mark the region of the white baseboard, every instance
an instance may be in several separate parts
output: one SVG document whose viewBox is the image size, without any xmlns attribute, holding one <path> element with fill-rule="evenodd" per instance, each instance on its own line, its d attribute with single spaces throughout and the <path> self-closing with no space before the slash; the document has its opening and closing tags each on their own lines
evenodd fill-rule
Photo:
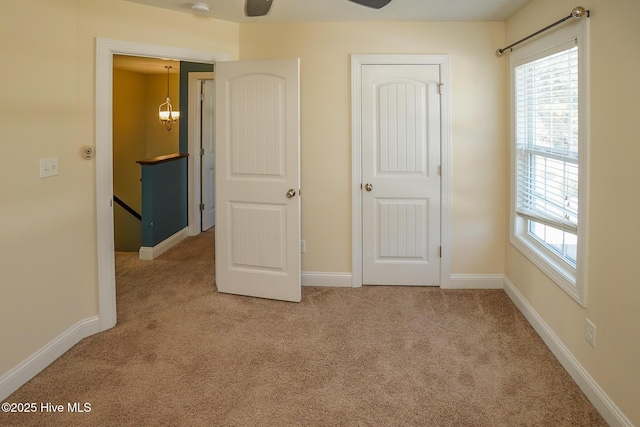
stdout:
<svg viewBox="0 0 640 427">
<path fill-rule="evenodd" d="M 153 247 L 141 247 L 139 250 L 139 260 L 152 260 L 158 257 L 189 236 L 189 226 L 184 228 Z"/>
<path fill-rule="evenodd" d="M 0 377 L 0 401 L 3 401 L 10 395 L 34 377 L 81 340 L 100 331 L 99 317 L 95 316 L 90 318 L 80 321 L 46 345 L 34 353 L 18 365 Z"/>
<path fill-rule="evenodd" d="M 500 274 L 484 274 L 480 275 L 462 274 L 451 274 L 448 285 L 440 287 L 444 289 L 503 289 L 503 282 L 504 276 Z M 318 272 L 302 271 L 302 286 L 348 287 L 353 287 L 352 278 L 352 273 L 346 273 Z"/>
<path fill-rule="evenodd" d="M 613 427 L 633 427 L 632 423 L 602 389 L 552 330 L 511 282 L 505 276 L 504 281 L 504 290 L 542 339 L 568 373 L 609 425 Z"/>
<path fill-rule="evenodd" d="M 504 275 L 500 274 L 451 274 L 448 285 L 440 287 L 444 289 L 503 289 Z"/>
<path fill-rule="evenodd" d="M 352 273 L 339 273 L 317 272 L 305 272 L 303 271 L 301 275 L 302 286 L 334 287 L 352 287 Z"/>
</svg>

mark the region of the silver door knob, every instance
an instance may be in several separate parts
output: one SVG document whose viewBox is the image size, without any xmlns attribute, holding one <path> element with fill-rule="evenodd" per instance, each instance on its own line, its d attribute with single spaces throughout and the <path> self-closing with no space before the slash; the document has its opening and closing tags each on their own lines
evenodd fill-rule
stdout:
<svg viewBox="0 0 640 427">
<path fill-rule="evenodd" d="M 366 185 L 365 183 L 365 187 L 366 191 L 372 191 L 373 187 L 371 183 L 367 183 Z"/>
<path fill-rule="evenodd" d="M 288 198 L 292 198 L 294 197 L 296 193 L 294 189 L 289 189 L 286 193 L 286 197 Z"/>
</svg>

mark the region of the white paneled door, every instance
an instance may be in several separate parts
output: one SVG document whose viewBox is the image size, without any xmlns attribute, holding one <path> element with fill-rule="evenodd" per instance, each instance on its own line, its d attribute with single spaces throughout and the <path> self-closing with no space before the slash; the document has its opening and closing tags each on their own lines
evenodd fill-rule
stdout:
<svg viewBox="0 0 640 427">
<path fill-rule="evenodd" d="M 218 62 L 215 69 L 216 111 L 216 284 L 220 292 L 298 302 L 301 298 L 299 167 L 299 59 L 258 61 Z"/>
<path fill-rule="evenodd" d="M 440 285 L 440 207 L 441 201 L 440 154 L 440 97 L 438 91 L 440 80 L 438 65 L 362 65 L 362 176 L 363 284 L 380 285 Z"/>
</svg>

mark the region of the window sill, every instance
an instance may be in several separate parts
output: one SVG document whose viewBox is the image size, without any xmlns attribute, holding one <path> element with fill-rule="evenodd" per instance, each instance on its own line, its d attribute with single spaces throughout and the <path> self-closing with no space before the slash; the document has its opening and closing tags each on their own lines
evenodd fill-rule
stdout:
<svg viewBox="0 0 640 427">
<path fill-rule="evenodd" d="M 539 244 L 534 239 L 523 236 L 512 234 L 510 237 L 510 243 L 515 247 L 536 266 L 541 270 L 557 285 L 562 289 L 579 304 L 583 307 L 586 307 L 586 303 L 577 285 L 577 281 L 576 272 L 559 260 L 554 259 L 555 257 L 546 253 L 542 247 L 538 248 Z"/>
</svg>

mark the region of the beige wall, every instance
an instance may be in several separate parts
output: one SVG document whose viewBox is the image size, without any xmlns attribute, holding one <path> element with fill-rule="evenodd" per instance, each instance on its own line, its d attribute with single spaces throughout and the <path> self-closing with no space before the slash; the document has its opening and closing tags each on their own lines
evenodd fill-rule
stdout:
<svg viewBox="0 0 640 427">
<path fill-rule="evenodd" d="M 0 69 L 0 121 L 2 132 L 2 156 L 0 160 L 0 315 L 2 352 L 0 358 L 0 376 L 4 374 L 81 320 L 98 315 L 96 237 L 95 162 L 82 159 L 79 152 L 83 145 L 94 144 L 95 66 L 95 37 L 229 53 L 231 59 L 238 57 L 239 25 L 135 4 L 121 0 L 1 0 L 0 5 L 0 36 L 5 41 Z M 59 157 L 60 176 L 44 179 L 38 179 L 38 159 Z"/>
<path fill-rule="evenodd" d="M 597 382 L 635 425 L 640 425 L 640 408 L 637 403 L 640 392 L 640 267 L 637 244 L 640 239 L 638 216 L 640 209 L 640 168 L 636 165 L 640 155 L 637 126 L 640 86 L 638 82 L 640 29 L 636 19 L 640 14 L 640 3 L 636 0 L 584 0 L 580 4 L 593 12 L 590 21 L 591 58 L 590 75 L 591 140 L 590 163 L 588 287 L 587 308 L 582 308 L 554 284 L 507 242 L 506 263 L 507 276 Z M 506 40 L 512 42 L 568 14 L 577 4 L 572 0 L 537 0 L 507 21 Z M 597 328 L 596 348 L 592 348 L 584 339 L 585 318 L 594 322 Z"/>
<path fill-rule="evenodd" d="M 303 256 L 303 271 L 351 272 L 351 141 L 350 54 L 379 53 L 425 53 L 450 55 L 452 103 L 451 117 L 452 189 L 451 231 L 452 235 L 452 273 L 464 274 L 503 273 L 504 265 L 506 157 L 506 136 L 503 118 L 506 114 L 505 69 L 503 60 L 495 57 L 493 53 L 504 41 L 504 24 L 497 22 L 463 23 L 348 23 L 263 24 L 241 25 L 240 59 L 301 58 L 301 116 L 302 236 L 306 241 L 306 252 Z"/>
</svg>

